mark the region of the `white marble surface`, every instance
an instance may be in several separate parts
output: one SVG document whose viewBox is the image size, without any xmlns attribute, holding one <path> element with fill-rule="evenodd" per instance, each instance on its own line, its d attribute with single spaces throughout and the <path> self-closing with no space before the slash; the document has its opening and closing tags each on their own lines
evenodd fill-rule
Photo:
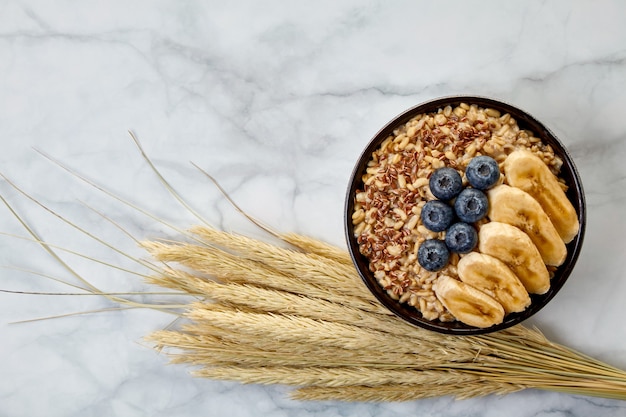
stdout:
<svg viewBox="0 0 626 417">
<path fill-rule="evenodd" d="M 0 171 L 37 199 L 120 248 L 142 257 L 132 241 L 81 203 L 98 208 L 140 238 L 176 236 L 176 233 L 73 178 L 32 149 L 43 151 L 179 227 L 191 226 L 195 219 L 171 198 L 150 171 L 126 132 L 131 128 L 164 174 L 200 213 L 225 228 L 245 232 L 253 230 L 189 162 L 195 162 L 215 176 L 245 210 L 280 230 L 303 232 L 343 246 L 342 214 L 345 186 L 356 157 L 373 134 L 389 119 L 414 104 L 442 95 L 471 93 L 503 99 L 526 109 L 550 126 L 570 149 L 586 187 L 589 213 L 585 245 L 574 274 L 552 303 L 531 320 L 551 338 L 626 369 L 625 238 L 626 160 L 626 4 L 621 1 L 529 1 L 525 2 L 345 1 L 158 1 L 60 2 L 0 0 Z M 286 389 L 191 379 L 186 368 L 167 365 L 167 360 L 140 341 L 143 336 L 170 323 L 171 317 L 148 311 L 111 312 L 18 324 L 10 322 L 111 307 L 106 301 L 94 298 L 4 294 L 0 294 L 0 416 L 298 416 L 599 416 L 626 416 L 626 402 L 531 391 L 459 402 L 446 398 L 395 404 L 302 403 L 288 400 Z M 1 179 L 0 192 L 47 241 L 131 268 L 133 263 L 88 239 L 20 195 Z M 0 264 L 72 279 L 36 244 L 0 235 Z M 69 255 L 64 257 L 76 270 L 108 291 L 145 289 L 139 278 Z M 0 269 L 0 288 L 21 291 L 72 291 L 49 279 L 7 268 Z M 26 235 L 23 229 L 5 208 L 0 206 L 0 232 Z"/>
</svg>

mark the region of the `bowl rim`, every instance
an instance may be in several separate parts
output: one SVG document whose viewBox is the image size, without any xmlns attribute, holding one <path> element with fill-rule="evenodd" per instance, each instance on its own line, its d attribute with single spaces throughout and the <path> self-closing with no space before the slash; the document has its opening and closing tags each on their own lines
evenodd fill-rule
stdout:
<svg viewBox="0 0 626 417">
<path fill-rule="evenodd" d="M 358 157 L 350 175 L 344 205 L 344 229 L 349 253 L 353 263 L 361 279 L 376 299 L 394 314 L 410 324 L 441 333 L 459 335 L 471 335 L 484 334 L 506 329 L 522 322 L 534 315 L 549 303 L 560 290 L 570 276 L 581 250 L 586 228 L 586 202 L 582 181 L 577 168 L 568 150 L 553 132 L 537 119 L 525 110 L 498 99 L 475 95 L 450 95 L 424 101 L 403 111 L 389 121 L 372 137 Z M 398 302 L 387 295 L 368 268 L 369 261 L 360 253 L 356 239 L 353 235 L 351 217 L 354 204 L 354 196 L 358 186 L 362 184 L 361 176 L 373 152 L 392 131 L 405 123 L 417 114 L 434 112 L 448 105 L 453 106 L 460 103 L 475 104 L 483 108 L 489 107 L 511 114 L 522 128 L 530 130 L 545 143 L 550 144 L 563 161 L 560 176 L 564 177 L 569 186 L 567 193 L 577 212 L 580 225 L 579 233 L 567 246 L 567 257 L 564 263 L 558 267 L 548 292 L 542 295 L 531 295 L 532 304 L 521 313 L 512 313 L 507 315 L 502 323 L 486 328 L 479 328 L 466 325 L 459 322 L 449 322 L 431 321 L 424 319 L 416 308 Z"/>
</svg>

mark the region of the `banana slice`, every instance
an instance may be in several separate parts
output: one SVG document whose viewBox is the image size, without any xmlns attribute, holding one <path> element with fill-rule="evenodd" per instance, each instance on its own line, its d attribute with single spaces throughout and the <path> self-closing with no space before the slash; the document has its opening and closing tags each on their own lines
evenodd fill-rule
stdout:
<svg viewBox="0 0 626 417">
<path fill-rule="evenodd" d="M 463 282 L 482 291 L 491 296 L 503 306 L 505 313 L 520 312 L 524 310 L 530 305 L 531 301 L 528 293 L 525 288 L 517 277 L 508 266 L 498 259 L 489 255 L 476 252 L 471 252 L 461 258 L 457 265 L 457 269 L 459 277 Z"/>
<path fill-rule="evenodd" d="M 559 266 L 564 262 L 567 252 L 565 244 L 539 203 L 529 194 L 517 188 L 502 184 L 491 189 L 487 192 L 489 203 L 488 215 L 491 221 L 506 223 L 519 228 L 528 235 L 539 251 L 543 260 L 546 265 Z"/>
<path fill-rule="evenodd" d="M 506 223 L 491 222 L 482 226 L 479 231 L 479 239 L 478 250 L 482 253 L 490 255 L 504 262 L 518 278 L 530 294 L 544 294 L 550 287 L 550 279 L 548 271 L 539 252 L 528 235 L 519 229 Z"/>
<path fill-rule="evenodd" d="M 501 323 L 504 318 L 504 308 L 495 299 L 471 286 L 448 276 L 441 276 L 434 285 L 433 288 L 438 299 L 450 312 L 456 319 L 468 325 L 481 328 L 486 328 Z"/>
<path fill-rule="evenodd" d="M 503 167 L 509 185 L 519 188 L 528 193 L 539 202 L 565 243 L 572 241 L 579 231 L 579 223 L 577 214 L 573 205 L 568 199 L 560 186 L 556 177 L 539 157 L 526 150 L 518 150 L 511 153 L 504 162 Z"/>
</svg>

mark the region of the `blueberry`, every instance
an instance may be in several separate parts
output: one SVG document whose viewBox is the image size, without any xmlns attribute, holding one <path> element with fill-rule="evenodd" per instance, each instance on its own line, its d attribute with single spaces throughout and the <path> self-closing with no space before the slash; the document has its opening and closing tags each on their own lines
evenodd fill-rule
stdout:
<svg viewBox="0 0 626 417">
<path fill-rule="evenodd" d="M 448 249 L 444 241 L 436 239 L 428 239 L 421 244 L 418 250 L 418 262 L 426 270 L 433 272 L 443 269 L 447 265 L 450 254 Z"/>
<path fill-rule="evenodd" d="M 500 176 L 500 172 L 498 164 L 494 159 L 488 156 L 478 156 L 470 160 L 465 172 L 468 182 L 475 188 L 485 190 L 494 186 L 498 181 Z"/>
<path fill-rule="evenodd" d="M 459 222 L 452 225 L 446 232 L 445 241 L 446 245 L 451 252 L 462 253 L 467 253 L 473 250 L 477 243 L 478 238 L 476 230 L 472 225 L 463 222 Z"/>
<path fill-rule="evenodd" d="M 430 178 L 429 183 L 430 189 L 433 195 L 439 199 L 444 200 L 449 200 L 457 196 L 463 188 L 461 176 L 455 169 L 448 167 L 440 168 L 433 172 Z"/>
<path fill-rule="evenodd" d="M 455 201 L 454 206 L 456 214 L 461 221 L 468 223 L 472 223 L 477 221 L 486 216 L 488 209 L 488 200 L 486 194 L 479 190 L 472 188 L 465 188 L 458 196 Z"/>
<path fill-rule="evenodd" d="M 421 215 L 422 222 L 426 228 L 434 232 L 440 232 L 445 230 L 449 227 L 453 220 L 454 215 L 454 211 L 451 206 L 439 200 L 428 201 L 422 208 Z"/>
</svg>

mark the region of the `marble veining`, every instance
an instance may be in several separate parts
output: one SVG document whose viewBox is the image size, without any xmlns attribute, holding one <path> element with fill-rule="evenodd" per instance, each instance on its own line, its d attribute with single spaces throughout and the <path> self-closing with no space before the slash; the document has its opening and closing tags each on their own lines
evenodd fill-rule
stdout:
<svg viewBox="0 0 626 417">
<path fill-rule="evenodd" d="M 618 0 L 497 2 L 326 1 L 316 2 L 120 1 L 90 3 L 8 0 L 0 3 L 0 173 L 0 193 L 47 242 L 138 272 L 145 272 L 129 259 L 94 241 L 33 203 L 10 186 L 9 179 L 38 200 L 96 236 L 137 257 L 146 256 L 116 223 L 138 238 L 177 237 L 176 231 L 78 179 L 49 160 L 45 155 L 176 227 L 186 228 L 199 220 L 172 198 L 146 164 L 127 132 L 131 129 L 172 186 L 207 220 L 223 229 L 264 236 L 228 204 L 213 185 L 190 162 L 212 174 L 245 211 L 276 229 L 308 234 L 345 247 L 342 224 L 344 195 L 354 162 L 372 136 L 392 117 L 424 100 L 452 94 L 473 94 L 493 97 L 515 104 L 542 120 L 568 147 L 580 172 L 587 195 L 588 219 L 584 248 L 572 277 L 553 301 L 527 324 L 538 326 L 548 337 L 619 367 L 626 368 L 624 251 L 626 230 L 622 206 L 626 198 L 626 118 L 626 47 L 625 4 Z M 108 311 L 116 306 L 98 297 L 0 294 L 0 416 L 274 416 L 590 416 L 626 416 L 625 402 L 529 390 L 506 396 L 454 401 L 448 397 L 394 404 L 303 403 L 290 400 L 286 387 L 246 385 L 191 378 L 187 367 L 173 366 L 141 340 L 146 335 L 171 323 L 172 317 L 154 311 L 134 310 Z M 6 208 L 0 208 L 0 290 L 71 293 L 72 288 L 50 279 L 76 280 L 36 244 L 12 235 L 26 236 L 24 229 Z M 63 251 L 63 259 L 92 282 L 107 291 L 148 291 L 139 277 Z M 56 319 L 11 323 L 62 315 Z"/>
</svg>

